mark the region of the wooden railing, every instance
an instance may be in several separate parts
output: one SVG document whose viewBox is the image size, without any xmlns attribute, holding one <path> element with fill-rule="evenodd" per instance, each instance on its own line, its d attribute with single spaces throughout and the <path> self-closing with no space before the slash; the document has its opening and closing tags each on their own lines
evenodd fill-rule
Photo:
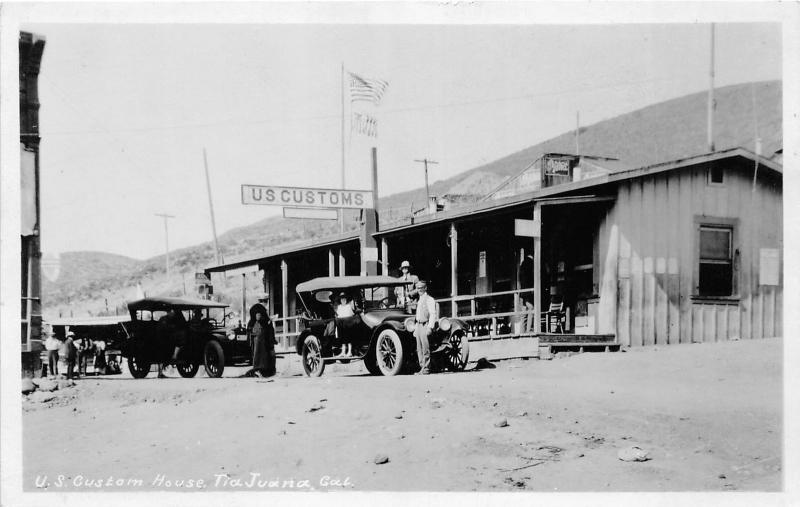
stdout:
<svg viewBox="0 0 800 507">
<path fill-rule="evenodd" d="M 478 341 L 512 337 L 527 334 L 536 334 L 540 321 L 534 314 L 533 310 L 529 310 L 533 321 L 530 333 L 526 333 L 522 326 L 522 318 L 529 313 L 522 302 L 521 294 L 529 293 L 533 297 L 534 290 L 530 288 L 473 295 L 462 295 L 446 298 L 440 298 L 436 300 L 439 306 L 440 317 L 455 317 L 470 323 L 471 341 Z M 498 306 L 511 309 L 504 311 L 491 311 Z M 490 312 L 484 309 L 485 304 L 489 306 Z"/>
<path fill-rule="evenodd" d="M 298 337 L 301 331 L 300 316 L 280 317 L 274 316 L 272 319 L 275 330 L 276 337 L 279 341 L 276 350 L 277 353 L 288 352 L 293 352 Z"/>
<path fill-rule="evenodd" d="M 441 317 L 453 317 L 453 307 L 457 308 L 454 316 L 470 324 L 470 341 L 479 341 L 513 337 L 527 334 L 536 334 L 541 319 L 534 316 L 531 309 L 530 314 L 534 318 L 530 333 L 521 328 L 522 318 L 528 313 L 522 302 L 521 295 L 527 293 L 533 294 L 533 289 L 514 290 L 474 295 L 461 295 L 453 297 L 436 299 Z M 272 320 L 279 343 L 276 351 L 280 353 L 293 352 L 298 336 L 302 330 L 299 316 L 281 317 L 274 316 Z M 483 306 L 508 306 L 510 301 L 510 311 L 485 311 Z"/>
</svg>

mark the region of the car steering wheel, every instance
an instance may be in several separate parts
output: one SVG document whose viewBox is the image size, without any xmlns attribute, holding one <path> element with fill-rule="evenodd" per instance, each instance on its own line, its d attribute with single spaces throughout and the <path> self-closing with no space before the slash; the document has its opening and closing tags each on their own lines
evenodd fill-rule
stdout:
<svg viewBox="0 0 800 507">
<path fill-rule="evenodd" d="M 380 305 L 379 305 L 381 309 L 388 309 L 390 306 L 390 299 L 389 297 L 385 297 L 380 301 Z"/>
</svg>

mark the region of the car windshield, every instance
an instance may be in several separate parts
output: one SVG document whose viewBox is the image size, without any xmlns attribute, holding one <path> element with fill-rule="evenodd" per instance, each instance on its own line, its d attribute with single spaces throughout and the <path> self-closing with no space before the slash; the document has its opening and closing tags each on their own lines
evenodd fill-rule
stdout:
<svg viewBox="0 0 800 507">
<path fill-rule="evenodd" d="M 202 308 L 182 310 L 184 320 L 188 323 L 196 323 L 203 322 L 208 323 L 210 318 L 218 326 L 223 326 L 225 322 L 227 308 L 221 308 L 213 307 L 211 308 Z M 166 316 L 168 312 L 165 310 L 157 310 L 153 311 L 147 310 L 139 310 L 134 314 L 137 321 L 158 321 Z"/>
<path fill-rule="evenodd" d="M 344 294 L 347 299 L 352 301 L 357 309 L 368 311 L 380 309 L 404 309 L 405 288 L 401 286 L 376 286 L 372 287 L 330 290 L 326 289 L 313 292 L 310 298 L 303 294 L 303 299 L 313 317 L 325 319 L 334 317 L 336 306 L 341 303 L 340 295 Z"/>
</svg>

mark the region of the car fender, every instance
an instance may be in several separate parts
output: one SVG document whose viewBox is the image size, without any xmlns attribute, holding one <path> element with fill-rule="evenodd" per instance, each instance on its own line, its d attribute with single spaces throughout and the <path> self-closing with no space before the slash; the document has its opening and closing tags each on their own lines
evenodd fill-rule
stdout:
<svg viewBox="0 0 800 507">
<path fill-rule="evenodd" d="M 415 343 L 413 335 L 413 330 L 406 330 L 402 322 L 394 321 L 385 321 L 380 325 L 373 329 L 369 347 L 370 353 L 374 350 L 377 338 L 381 332 L 387 329 L 392 329 L 396 331 L 404 345 L 409 346 Z"/>
<path fill-rule="evenodd" d="M 465 332 L 469 330 L 469 325 L 463 320 L 456 318 L 449 318 L 451 325 L 450 333 L 452 334 L 455 330 L 461 330 L 465 331 Z"/>
<path fill-rule="evenodd" d="M 304 329 L 298 337 L 295 345 L 296 351 L 298 355 L 302 355 L 302 348 L 306 337 L 314 333 L 309 329 Z"/>
</svg>

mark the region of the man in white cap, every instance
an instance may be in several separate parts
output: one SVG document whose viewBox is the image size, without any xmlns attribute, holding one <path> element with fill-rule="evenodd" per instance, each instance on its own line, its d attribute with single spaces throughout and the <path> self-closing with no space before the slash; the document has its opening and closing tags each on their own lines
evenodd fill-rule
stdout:
<svg viewBox="0 0 800 507">
<path fill-rule="evenodd" d="M 398 287 L 396 291 L 399 306 L 408 305 L 412 313 L 416 308 L 416 303 L 415 301 L 418 296 L 418 292 L 415 287 L 415 284 L 419 281 L 418 277 L 410 272 L 411 267 L 408 260 L 403 260 L 400 266 L 401 275 L 398 279 L 405 282 L 405 292 L 402 287 Z"/>
</svg>

